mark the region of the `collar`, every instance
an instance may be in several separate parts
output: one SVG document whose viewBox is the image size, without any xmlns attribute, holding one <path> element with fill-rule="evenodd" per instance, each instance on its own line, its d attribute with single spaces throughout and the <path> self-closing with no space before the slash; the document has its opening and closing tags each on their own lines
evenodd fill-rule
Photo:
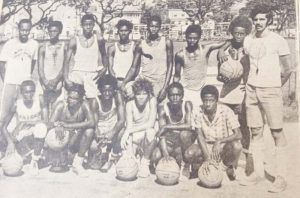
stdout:
<svg viewBox="0 0 300 198">
<path fill-rule="evenodd" d="M 200 106 L 200 115 L 201 113 L 205 121 L 211 124 L 215 123 L 218 119 L 220 116 L 219 116 L 223 111 L 224 109 L 222 108 L 222 104 L 219 104 L 218 102 L 217 107 L 216 113 L 212 121 L 210 123 L 210 119 L 209 121 L 207 114 L 204 113 L 203 105 Z"/>
<path fill-rule="evenodd" d="M 263 38 L 267 37 L 270 33 L 271 32 L 268 28 L 268 26 L 262 33 L 260 37 L 256 37 L 256 31 L 254 31 L 252 37 L 255 38 Z"/>
</svg>

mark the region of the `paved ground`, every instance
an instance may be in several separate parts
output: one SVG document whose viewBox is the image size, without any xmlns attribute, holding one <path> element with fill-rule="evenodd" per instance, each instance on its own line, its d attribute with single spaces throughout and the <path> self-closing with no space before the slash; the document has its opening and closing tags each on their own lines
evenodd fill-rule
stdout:
<svg viewBox="0 0 300 198">
<path fill-rule="evenodd" d="M 197 185 L 198 179 L 193 179 L 186 182 L 180 183 L 174 186 L 161 186 L 155 182 L 155 174 L 146 179 L 138 179 L 132 182 L 123 182 L 116 179 L 114 171 L 106 174 L 95 171 L 89 170 L 90 178 L 80 178 L 71 172 L 60 174 L 50 173 L 47 169 L 43 169 L 38 177 L 33 177 L 26 174 L 26 169 L 24 175 L 14 178 L 0 175 L 0 198 L 25 198 L 29 197 L 50 198 L 54 197 L 58 198 L 62 197 L 67 198 L 78 198 L 85 197 L 89 198 L 98 197 L 141 197 L 145 198 L 160 197 L 173 197 L 171 198 L 191 197 L 216 198 L 214 197 L 231 198 L 237 197 L 246 198 L 259 198 L 263 197 L 266 198 L 270 197 L 281 198 L 294 198 L 300 196 L 300 171 L 297 169 L 300 164 L 300 159 L 299 138 L 298 133 L 299 129 L 298 124 L 294 123 L 285 124 L 285 129 L 289 143 L 289 149 L 288 180 L 289 184 L 286 191 L 278 194 L 271 194 L 266 191 L 269 183 L 264 181 L 255 186 L 247 187 L 239 186 L 238 182 L 230 182 L 226 177 L 223 181 L 222 187 L 218 189 L 206 189 Z M 269 133 L 266 129 L 265 135 L 266 143 L 266 160 L 268 164 L 271 164 L 273 158 L 271 154 L 272 141 Z M 239 167 L 237 173 L 243 172 L 243 168 Z M 272 171 L 272 167 L 269 169 Z"/>
</svg>

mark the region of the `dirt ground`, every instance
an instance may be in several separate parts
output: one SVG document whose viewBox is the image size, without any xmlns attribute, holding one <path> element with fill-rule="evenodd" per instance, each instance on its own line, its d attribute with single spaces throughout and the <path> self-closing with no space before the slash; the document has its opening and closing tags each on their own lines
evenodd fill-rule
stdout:
<svg viewBox="0 0 300 198">
<path fill-rule="evenodd" d="M 288 168 L 288 188 L 284 192 L 276 194 L 267 193 L 267 189 L 269 184 L 267 180 L 256 185 L 247 187 L 241 186 L 235 181 L 231 182 L 224 176 L 222 187 L 218 189 L 206 189 L 197 185 L 198 179 L 192 179 L 188 181 L 180 183 L 174 186 L 164 186 L 160 185 L 155 182 L 156 177 L 152 174 L 150 178 L 136 180 L 131 182 L 124 182 L 116 179 L 114 170 L 108 173 L 102 173 L 98 171 L 88 170 L 89 178 L 81 178 L 70 171 L 66 173 L 50 173 L 47 168 L 41 170 L 39 175 L 34 177 L 27 174 L 26 167 L 24 167 L 25 174 L 19 177 L 12 177 L 0 176 L 0 198 L 25 198 L 29 197 L 50 198 L 56 197 L 57 198 L 106 197 L 112 198 L 119 197 L 141 197 L 145 198 L 162 197 L 169 197 L 176 198 L 187 197 L 220 198 L 236 198 L 234 197 L 251 198 L 271 197 L 280 198 L 292 198 L 300 196 L 300 171 L 296 170 L 300 166 L 299 131 L 299 127 L 297 123 L 286 123 L 284 127 L 289 144 L 289 151 L 288 155 L 289 159 Z M 266 152 L 266 165 L 270 173 L 273 169 L 271 165 L 274 158 L 272 155 L 272 149 L 273 143 L 268 128 L 265 132 Z M 238 176 L 242 176 L 243 168 L 239 167 L 237 171 Z"/>
</svg>

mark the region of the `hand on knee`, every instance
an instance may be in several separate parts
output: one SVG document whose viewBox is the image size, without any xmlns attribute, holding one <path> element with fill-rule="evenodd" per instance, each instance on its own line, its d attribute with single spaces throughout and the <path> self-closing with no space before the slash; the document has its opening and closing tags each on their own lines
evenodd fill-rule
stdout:
<svg viewBox="0 0 300 198">
<path fill-rule="evenodd" d="M 151 128 L 146 130 L 146 135 L 145 133 L 146 137 L 146 138 L 148 142 L 152 142 L 155 138 L 156 132 L 154 128 Z"/>
</svg>

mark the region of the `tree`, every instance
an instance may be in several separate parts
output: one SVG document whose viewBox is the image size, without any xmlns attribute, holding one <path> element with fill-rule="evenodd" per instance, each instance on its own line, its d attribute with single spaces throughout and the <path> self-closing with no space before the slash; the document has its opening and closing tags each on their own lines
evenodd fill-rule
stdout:
<svg viewBox="0 0 300 198">
<path fill-rule="evenodd" d="M 296 15 L 295 8 L 295 1 L 293 0 L 247 0 L 246 7 L 245 6 L 244 11 L 247 10 L 248 12 L 249 13 L 255 5 L 260 4 L 265 4 L 269 5 L 274 14 L 275 17 L 277 22 L 276 26 L 276 30 L 279 32 L 282 31 L 285 26 L 294 22 L 295 22 Z"/>
<path fill-rule="evenodd" d="M 99 27 L 102 34 L 104 33 L 105 28 L 105 24 L 109 23 L 111 21 L 115 18 L 119 18 L 123 16 L 123 12 L 126 6 L 131 5 L 133 5 L 132 1 L 128 0 L 75 0 L 71 1 L 76 8 L 77 9 L 84 13 L 91 13 L 90 8 L 93 6 L 97 6 L 95 7 L 100 8 L 100 13 L 99 11 L 100 16 L 96 14 L 94 14 L 96 21 L 96 22 Z"/>
<path fill-rule="evenodd" d="M 189 16 L 189 20 L 190 20 L 194 23 L 198 21 L 199 23 L 203 23 L 204 19 L 207 14 L 211 12 L 215 14 L 218 13 L 226 11 L 229 12 L 230 7 L 236 3 L 236 2 L 240 2 L 240 0 L 183 0 L 181 1 L 176 1 L 176 3 L 172 6 L 174 6 L 181 9 Z"/>
<path fill-rule="evenodd" d="M 36 26 L 47 22 L 52 13 L 56 11 L 60 5 L 61 6 L 63 4 L 64 0 L 4 0 L 3 3 L 3 8 L 1 17 L 0 24 L 1 25 L 8 21 L 11 17 L 22 11 L 25 11 L 28 15 L 28 19 L 32 20 L 33 26 Z"/>
</svg>

